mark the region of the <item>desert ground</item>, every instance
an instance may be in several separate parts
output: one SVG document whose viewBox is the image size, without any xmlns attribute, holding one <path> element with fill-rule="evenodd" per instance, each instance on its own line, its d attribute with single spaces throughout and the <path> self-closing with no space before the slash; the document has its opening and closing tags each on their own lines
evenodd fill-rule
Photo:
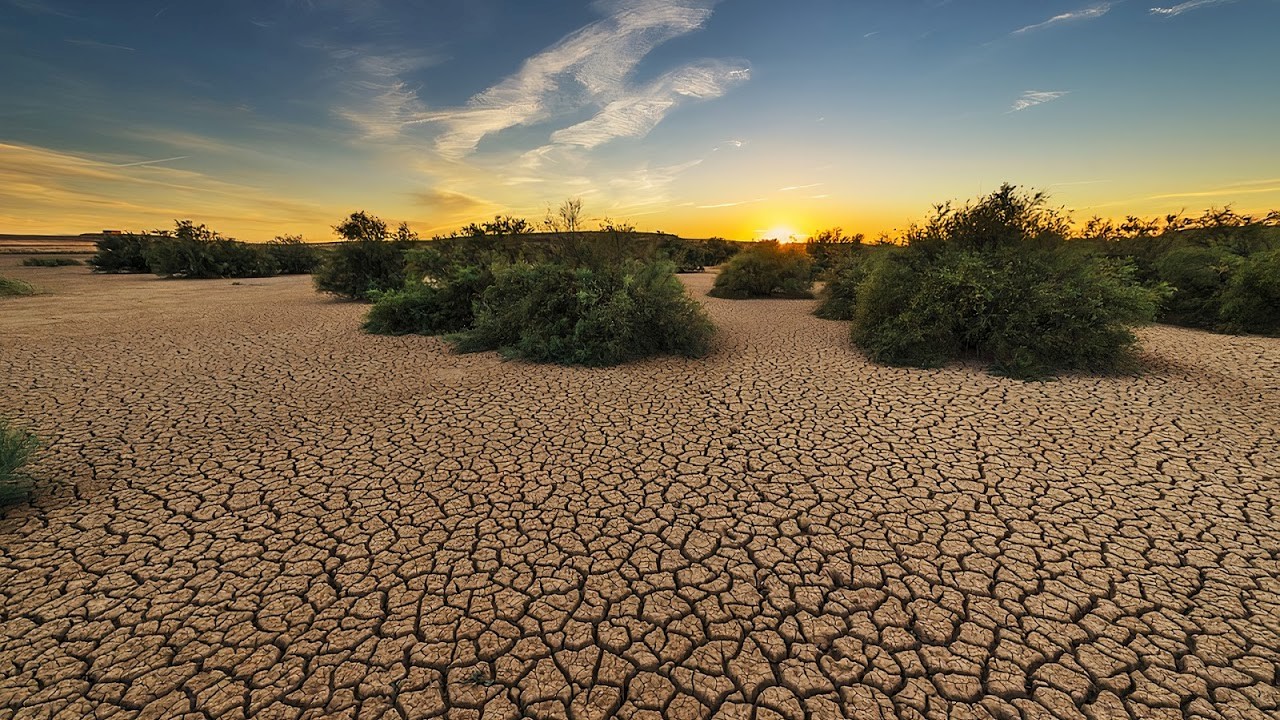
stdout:
<svg viewBox="0 0 1280 720">
<path fill-rule="evenodd" d="M 35 503 L 5 509 L 0 520 L 0 718 L 433 718 L 1277 718 L 1280 702 L 1280 341 L 1159 327 L 1143 330 L 1147 370 L 1143 377 L 1069 377 L 1046 383 L 1012 382 L 963 365 L 930 372 L 873 366 L 848 343 L 846 325 L 812 318 L 810 301 L 728 301 L 705 298 L 711 275 L 684 278 L 721 328 L 713 353 L 704 360 L 662 359 L 609 370 L 550 367 L 449 352 L 440 339 L 371 337 L 358 330 L 364 307 L 317 296 L 306 277 L 207 282 L 90 274 L 86 268 L 26 268 L 4 255 L 0 273 L 34 282 L 45 294 L 0 301 L 0 414 L 25 419 L 47 442 L 31 470 L 39 479 Z"/>
</svg>

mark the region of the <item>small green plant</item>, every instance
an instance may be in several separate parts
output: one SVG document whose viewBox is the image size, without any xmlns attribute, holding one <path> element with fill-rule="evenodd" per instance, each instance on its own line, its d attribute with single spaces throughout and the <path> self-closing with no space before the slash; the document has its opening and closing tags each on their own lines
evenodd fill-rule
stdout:
<svg viewBox="0 0 1280 720">
<path fill-rule="evenodd" d="M 730 299 L 769 298 L 812 298 L 812 274 L 811 261 L 803 246 L 785 246 L 775 241 L 758 242 L 734 256 L 717 276 L 709 294 L 714 297 Z"/>
<path fill-rule="evenodd" d="M 0 277 L 0 297 L 28 296 L 34 294 L 35 290 L 31 284 L 21 280 L 10 278 Z"/>
<path fill-rule="evenodd" d="M 335 227 L 335 232 L 345 240 L 328 252 L 312 276 L 318 290 L 352 300 L 369 300 L 379 293 L 392 292 L 404 287 L 406 276 L 405 250 L 418 238 L 405 224 L 401 224 L 394 236 L 389 234 L 387 226 L 380 218 L 357 211 Z"/>
<path fill-rule="evenodd" d="M 34 435 L 13 425 L 10 421 L 0 417 L 0 506 L 22 501 L 29 495 L 30 479 L 21 473 L 21 469 L 39 446 L 39 440 Z"/>
<path fill-rule="evenodd" d="M 1253 253 L 1237 267 L 1221 297 L 1220 318 L 1224 327 L 1230 331 L 1272 335 L 1280 335 L 1280 248 L 1271 251 Z"/>
<path fill-rule="evenodd" d="M 103 273 L 150 273 L 151 269 L 147 259 L 147 252 L 153 240 L 150 236 L 133 234 L 104 236 L 96 242 L 96 253 L 88 262 L 94 272 Z"/>
<path fill-rule="evenodd" d="M 700 305 L 688 296 L 670 264 L 633 261 L 624 264 L 575 267 L 558 263 L 520 263 L 494 268 L 493 282 L 474 303 L 475 318 L 473 328 L 448 337 L 460 352 L 498 351 L 504 355 L 538 362 L 594 366 L 612 365 L 658 355 L 703 356 L 708 352 L 714 328 Z"/>
<path fill-rule="evenodd" d="M 73 258 L 57 257 L 33 257 L 24 259 L 22 265 L 29 267 L 58 267 L 77 266 L 82 265 L 81 261 Z"/>
</svg>

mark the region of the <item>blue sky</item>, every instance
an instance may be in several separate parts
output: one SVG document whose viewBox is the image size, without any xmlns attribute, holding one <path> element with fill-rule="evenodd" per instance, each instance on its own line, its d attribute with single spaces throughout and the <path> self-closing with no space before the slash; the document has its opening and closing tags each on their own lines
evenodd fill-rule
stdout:
<svg viewBox="0 0 1280 720">
<path fill-rule="evenodd" d="M 938 201 L 975 196 L 1008 181 L 1048 190 L 1079 215 L 1155 214 L 1232 203 L 1246 211 L 1280 206 L 1280 97 L 1273 74 L 1280 63 L 1280 0 L 1033 2 L 962 0 L 598 0 L 272 0 L 209 2 L 170 0 L 0 0 L 0 92 L 0 232 L 79 232 L 103 227 L 150 228 L 188 217 L 249 240 L 295 231 L 320 240 L 344 213 L 362 208 L 430 234 L 504 211 L 537 218 L 567 196 L 581 197 L 590 216 L 628 220 L 643 228 L 744 238 L 838 225 L 871 233 L 905 225 Z"/>
</svg>

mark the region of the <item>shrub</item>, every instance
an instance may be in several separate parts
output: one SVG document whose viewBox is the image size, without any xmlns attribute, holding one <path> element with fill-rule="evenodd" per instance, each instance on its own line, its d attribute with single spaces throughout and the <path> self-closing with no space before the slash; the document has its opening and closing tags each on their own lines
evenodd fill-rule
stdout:
<svg viewBox="0 0 1280 720">
<path fill-rule="evenodd" d="M 669 354 L 696 358 L 707 353 L 713 328 L 699 303 L 689 298 L 670 263 L 630 263 L 579 268 L 557 263 L 521 263 L 495 268 L 493 282 L 475 303 L 475 326 L 450 338 L 460 352 L 499 350 L 503 355 L 538 362 L 596 366 L 611 365 L 651 356 Z"/>
<path fill-rule="evenodd" d="M 977 357 L 989 361 L 996 372 L 1025 380 L 1046 376 L 1062 369 L 1107 372 L 1132 368 L 1136 339 L 1131 326 L 1152 321 L 1161 292 L 1138 285 L 1128 264 L 1096 258 L 1063 244 L 1065 224 L 1057 213 L 1047 208 L 1043 194 L 1026 195 L 1007 185 L 976 204 L 956 210 L 943 205 L 925 227 L 910 230 L 907 247 L 882 253 L 870 264 L 856 294 L 852 338 L 874 361 L 931 368 L 961 356 Z"/>
<path fill-rule="evenodd" d="M 825 278 L 846 260 L 859 252 L 865 239 L 861 233 L 846 237 L 842 228 L 836 227 L 818 233 L 807 240 L 804 247 L 812 262 L 811 271 L 814 278 Z"/>
<path fill-rule="evenodd" d="M 277 273 L 282 275 L 309 274 L 313 272 L 321 260 L 320 251 L 313 245 L 306 243 L 301 236 L 293 236 L 278 236 L 265 244 L 265 252 L 274 265 Z"/>
<path fill-rule="evenodd" d="M 1181 246 L 1174 248 L 1157 259 L 1154 264 L 1158 279 L 1171 287 L 1172 293 L 1159 315 L 1160 320 L 1180 325 L 1204 328 L 1214 328 L 1220 320 L 1223 293 L 1227 288 L 1233 272 L 1242 262 L 1240 257 L 1222 247 Z"/>
<path fill-rule="evenodd" d="M 405 282 L 405 252 L 410 241 L 417 239 L 403 223 L 393 239 L 389 236 L 386 224 L 376 217 L 358 211 L 335 227 L 335 232 L 346 240 L 329 251 L 313 275 L 317 290 L 353 300 L 368 300 L 378 293 L 394 291 L 403 287 Z"/>
<path fill-rule="evenodd" d="M 8 504 L 25 499 L 29 492 L 29 480 L 19 471 L 38 447 L 39 443 L 35 436 L 14 426 L 7 420 L 0 418 L 0 505 Z"/>
<path fill-rule="evenodd" d="M 1224 328 L 1234 332 L 1244 332 L 1273 335 L 1280 334 L 1280 249 L 1254 253 L 1239 265 L 1222 294 L 1220 305 L 1220 318 Z"/>
<path fill-rule="evenodd" d="M 30 267 L 57 267 L 78 266 L 83 264 L 78 260 L 73 258 L 55 257 L 33 257 L 24 259 L 22 265 Z"/>
<path fill-rule="evenodd" d="M 24 281 L 10 278 L 0 277 L 0 297 L 27 296 L 34 294 L 35 290 L 32 285 Z"/>
<path fill-rule="evenodd" d="M 811 261 L 802 247 L 785 247 L 774 240 L 758 243 L 734 256 L 717 276 L 710 294 L 715 297 L 733 299 L 762 298 L 766 297 L 803 298 L 812 297 Z"/>
<path fill-rule="evenodd" d="M 462 331 L 470 328 L 474 320 L 473 304 L 493 281 L 493 275 L 488 266 L 472 265 L 451 269 L 447 276 L 433 278 L 431 284 L 411 281 L 407 287 L 399 290 L 374 294 L 374 303 L 366 317 L 364 328 L 368 333 L 389 335 L 403 335 L 407 334 L 438 335 Z"/>
<path fill-rule="evenodd" d="M 276 265 L 262 246 L 256 246 L 224 237 L 208 227 L 185 220 L 177 221 L 173 233 L 156 231 L 145 252 L 146 260 L 153 273 L 163 276 L 196 279 L 265 277 L 276 274 Z"/>
<path fill-rule="evenodd" d="M 868 258 L 866 254 L 859 252 L 850 252 L 827 273 L 827 281 L 819 296 L 821 301 L 814 314 L 823 319 L 848 321 L 853 319 L 858 289 L 867 274 Z"/>
<path fill-rule="evenodd" d="M 88 262 L 94 272 L 105 273 L 150 273 L 151 269 L 146 257 L 147 251 L 152 242 L 152 238 L 146 235 L 124 234 L 103 237 L 97 241 L 95 254 Z"/>
</svg>

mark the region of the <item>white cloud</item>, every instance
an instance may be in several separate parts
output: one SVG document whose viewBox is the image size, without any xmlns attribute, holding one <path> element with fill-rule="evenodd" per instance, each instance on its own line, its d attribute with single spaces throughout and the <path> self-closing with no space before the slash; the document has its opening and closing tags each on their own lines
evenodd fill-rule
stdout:
<svg viewBox="0 0 1280 720">
<path fill-rule="evenodd" d="M 1039 91 L 1031 90 L 1023 93 L 1022 95 L 1013 105 L 1010 112 L 1016 112 L 1056 100 L 1068 94 L 1070 91 Z"/>
<path fill-rule="evenodd" d="M 1230 3 L 1236 0 L 1190 0 L 1170 7 L 1154 7 L 1150 9 L 1150 14 L 1171 17 L 1179 15 L 1192 10 Z"/>
<path fill-rule="evenodd" d="M 717 0 L 606 0 L 594 5 L 605 17 L 578 30 L 526 61 L 518 72 L 470 99 L 464 107 L 422 113 L 404 124 L 435 124 L 441 128 L 434 145 L 442 155 L 456 160 L 475 151 L 482 139 L 513 127 L 533 124 L 595 108 L 598 114 L 588 120 L 552 133 L 552 144 L 591 148 L 620 137 L 642 137 L 654 128 L 680 100 L 717 98 L 733 85 L 750 78 L 746 63 L 705 60 L 672 70 L 653 81 L 635 87 L 630 81 L 637 64 L 658 45 L 700 29 L 709 20 Z"/>
<path fill-rule="evenodd" d="M 1113 3 L 1105 2 L 1083 9 L 1059 14 L 1039 23 L 1026 26 L 1014 31 L 1014 35 L 1028 33 L 1065 23 L 1099 18 L 1107 14 L 1111 9 Z M 1207 0 L 1199 0 L 1202 2 Z"/>
</svg>

